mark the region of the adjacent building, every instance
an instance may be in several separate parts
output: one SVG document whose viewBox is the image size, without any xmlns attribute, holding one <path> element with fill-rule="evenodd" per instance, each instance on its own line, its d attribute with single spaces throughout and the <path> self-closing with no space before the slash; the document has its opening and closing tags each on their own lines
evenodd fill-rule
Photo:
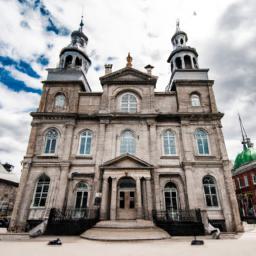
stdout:
<svg viewBox="0 0 256 256">
<path fill-rule="evenodd" d="M 240 118 L 240 122 L 242 134 L 242 140 L 243 150 L 237 156 L 235 160 L 233 169 L 232 171 L 233 181 L 235 185 L 237 198 L 241 217 L 244 220 L 252 220 L 256 221 L 256 150 L 251 142 L 250 138 L 248 138 Z"/>
<path fill-rule="evenodd" d="M 113 72 L 111 64 L 105 64 L 105 73 L 100 79 L 103 92 L 94 92 L 86 79 L 86 74 L 92 62 L 85 51 L 88 39 L 83 30 L 83 22 L 79 29 L 71 34 L 71 43 L 60 51 L 58 68 L 48 68 L 48 77 L 43 83 L 43 90 L 38 111 L 31 113 L 33 120 L 27 151 L 23 161 L 21 181 L 12 217 L 11 230 L 23 230 L 28 222 L 42 220 L 47 217 L 51 208 L 66 209 L 74 209 L 74 213 L 78 218 L 84 209 L 99 208 L 101 220 L 121 220 L 152 219 L 152 211 L 164 211 L 173 219 L 178 218 L 178 211 L 200 208 L 205 223 L 209 220 L 213 223 L 219 223 L 228 231 L 240 231 L 242 228 L 231 175 L 231 166 L 226 152 L 221 123 L 222 114 L 217 109 L 213 89 L 214 81 L 208 78 L 208 69 L 199 68 L 197 49 L 187 46 L 188 37 L 186 33 L 180 30 L 179 23 L 172 39 L 173 49 L 168 59 L 172 73 L 166 91 L 156 92 L 157 77 L 153 73 L 151 65 L 145 66 L 145 71 L 138 70 L 133 67 L 132 58 L 129 53 L 125 66 Z"/>
<path fill-rule="evenodd" d="M 19 184 L 19 179 L 17 175 L 10 171 L 7 171 L 4 166 L 0 163 L 0 219 L 10 219 L 13 208 L 18 186 Z"/>
</svg>

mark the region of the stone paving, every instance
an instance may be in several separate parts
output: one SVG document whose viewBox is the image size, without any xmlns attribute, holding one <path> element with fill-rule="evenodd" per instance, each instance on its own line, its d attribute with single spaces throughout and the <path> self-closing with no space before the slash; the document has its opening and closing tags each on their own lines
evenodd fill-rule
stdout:
<svg viewBox="0 0 256 256">
<path fill-rule="evenodd" d="M 190 241 L 194 238 L 190 237 L 180 238 L 182 237 L 172 237 L 171 239 L 156 241 L 122 242 L 107 242 L 91 241 L 79 238 L 80 237 L 60 237 L 64 244 L 61 246 L 48 246 L 47 243 L 50 239 L 55 239 L 52 237 L 42 237 L 28 241 L 21 241 L 17 242 L 11 241 L 0 241 L 0 255 L 17 256 L 49 256 L 53 255 L 70 256 L 129 256 L 133 255 L 140 256 L 188 256 L 225 256 L 229 255 L 236 256 L 256 256 L 256 229 L 254 228 L 244 233 L 236 235 L 236 239 L 224 239 L 218 240 L 204 239 L 205 243 L 203 246 L 191 246 Z"/>
</svg>

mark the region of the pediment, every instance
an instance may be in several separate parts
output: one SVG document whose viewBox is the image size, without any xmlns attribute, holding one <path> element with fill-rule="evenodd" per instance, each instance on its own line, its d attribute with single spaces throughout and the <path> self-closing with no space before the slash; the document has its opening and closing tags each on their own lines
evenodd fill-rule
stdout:
<svg viewBox="0 0 256 256">
<path fill-rule="evenodd" d="M 125 154 L 104 163 L 101 167 L 103 169 L 152 169 L 153 167 L 152 165 L 142 160 L 141 159 L 129 154 Z"/>
<path fill-rule="evenodd" d="M 126 67 L 126 68 L 113 72 L 104 76 L 100 77 L 100 82 L 101 80 L 102 85 L 106 83 L 128 83 L 126 84 L 133 83 L 143 83 L 147 84 L 149 83 L 153 84 L 156 83 L 157 78 L 156 76 L 148 75 L 148 74 L 135 69 Z"/>
</svg>

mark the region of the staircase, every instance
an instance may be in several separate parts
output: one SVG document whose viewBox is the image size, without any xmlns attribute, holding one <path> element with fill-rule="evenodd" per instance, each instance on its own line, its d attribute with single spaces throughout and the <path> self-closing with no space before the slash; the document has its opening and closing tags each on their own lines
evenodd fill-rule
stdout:
<svg viewBox="0 0 256 256">
<path fill-rule="evenodd" d="M 165 231 L 160 228 L 156 227 L 152 221 L 142 220 L 133 220 L 129 221 L 125 220 L 124 221 L 118 220 L 120 221 L 101 221 L 97 223 L 94 227 L 84 232 L 80 237 L 92 240 L 107 241 L 123 241 L 152 240 L 156 240 L 167 239 L 171 236 Z"/>
</svg>

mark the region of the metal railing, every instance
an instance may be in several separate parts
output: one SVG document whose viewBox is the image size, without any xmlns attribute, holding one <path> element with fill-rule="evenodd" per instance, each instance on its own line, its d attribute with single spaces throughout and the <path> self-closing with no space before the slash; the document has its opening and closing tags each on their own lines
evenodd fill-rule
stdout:
<svg viewBox="0 0 256 256">
<path fill-rule="evenodd" d="M 183 209 L 170 209 L 166 210 L 153 210 L 152 214 L 153 218 L 154 221 L 158 221 L 175 222 L 201 222 L 201 216 L 200 209 L 185 210 Z"/>
<path fill-rule="evenodd" d="M 90 219 L 98 219 L 99 217 L 99 209 L 81 208 L 67 208 L 63 210 L 62 209 L 52 208 L 50 212 L 49 220 L 72 220 L 85 219 L 83 220 Z"/>
</svg>

